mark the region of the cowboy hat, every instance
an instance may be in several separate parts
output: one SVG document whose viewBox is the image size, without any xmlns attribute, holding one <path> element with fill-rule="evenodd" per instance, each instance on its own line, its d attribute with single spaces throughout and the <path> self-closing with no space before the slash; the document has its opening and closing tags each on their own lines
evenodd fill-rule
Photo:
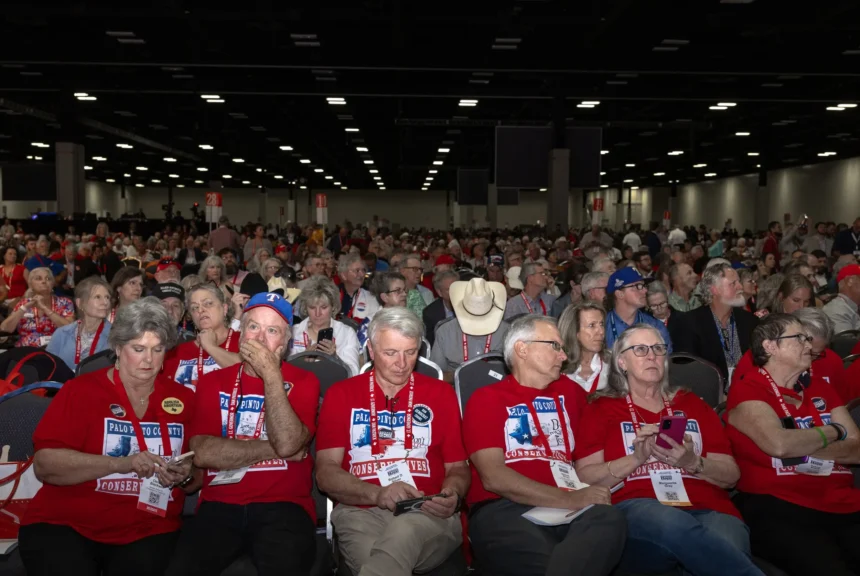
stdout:
<svg viewBox="0 0 860 576">
<path fill-rule="evenodd" d="M 482 278 L 474 278 L 468 281 L 457 281 L 452 283 L 449 290 L 451 302 L 458 322 L 463 333 L 472 336 L 485 336 L 495 332 L 503 319 L 507 297 L 504 285 L 497 282 L 488 282 Z"/>
</svg>

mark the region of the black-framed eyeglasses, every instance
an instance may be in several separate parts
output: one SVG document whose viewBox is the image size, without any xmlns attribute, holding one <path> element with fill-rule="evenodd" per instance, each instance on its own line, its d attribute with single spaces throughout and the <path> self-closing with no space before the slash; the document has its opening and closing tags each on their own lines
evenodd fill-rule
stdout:
<svg viewBox="0 0 860 576">
<path fill-rule="evenodd" d="M 555 352 L 559 352 L 566 351 L 565 347 L 563 344 L 556 341 L 546 340 L 527 340 L 524 342 L 531 343 L 541 343 L 550 345 Z"/>
<path fill-rule="evenodd" d="M 649 350 L 653 351 L 656 356 L 665 356 L 668 351 L 668 346 L 665 344 L 657 344 L 649 346 L 647 345 L 642 344 L 631 346 L 619 352 L 619 355 L 631 350 L 632 350 L 635 357 L 647 357 Z"/>
<path fill-rule="evenodd" d="M 651 305 L 650 308 L 654 310 L 662 309 L 667 307 L 668 306 L 668 302 L 661 302 L 663 303 L 659 303 Z"/>
<path fill-rule="evenodd" d="M 384 292 L 387 294 L 400 294 L 408 292 L 405 288 L 401 287 Z"/>
<path fill-rule="evenodd" d="M 638 282 L 640 283 L 636 283 L 626 286 L 624 286 L 623 289 L 634 289 L 638 291 L 647 289 L 645 283 Z"/>
<path fill-rule="evenodd" d="M 802 345 L 806 343 L 812 343 L 813 337 L 807 334 L 797 333 L 798 334 L 786 335 L 780 336 L 775 338 L 775 340 L 795 339 Z"/>
</svg>

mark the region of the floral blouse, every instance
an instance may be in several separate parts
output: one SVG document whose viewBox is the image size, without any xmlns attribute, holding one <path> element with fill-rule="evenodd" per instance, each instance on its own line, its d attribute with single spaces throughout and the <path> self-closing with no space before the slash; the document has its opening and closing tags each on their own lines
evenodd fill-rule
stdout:
<svg viewBox="0 0 860 576">
<path fill-rule="evenodd" d="M 24 315 L 18 323 L 17 331 L 20 337 L 16 345 L 18 347 L 30 346 L 35 347 L 43 347 L 47 345 L 47 341 L 41 341 L 41 337 L 50 337 L 58 327 L 40 310 L 34 307 Z M 61 296 L 52 296 L 52 310 L 64 318 L 74 318 L 74 306 L 71 299 Z M 27 299 L 23 298 L 16 305 L 13 311 L 17 311 L 26 303 Z"/>
</svg>

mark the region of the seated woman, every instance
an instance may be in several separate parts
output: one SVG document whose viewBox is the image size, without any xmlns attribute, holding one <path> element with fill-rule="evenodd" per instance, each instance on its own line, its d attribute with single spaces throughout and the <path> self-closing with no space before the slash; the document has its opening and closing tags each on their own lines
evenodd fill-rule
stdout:
<svg viewBox="0 0 860 576">
<path fill-rule="evenodd" d="M 614 345 L 609 384 L 583 412 L 578 429 L 574 456 L 576 473 L 584 483 L 609 487 L 624 481 L 624 486 L 613 495 L 613 504 L 625 514 L 628 526 L 627 542 L 620 565 L 621 570 L 638 574 L 660 574 L 678 569 L 697 576 L 762 575 L 750 558 L 749 532 L 729 498 L 727 490 L 738 481 L 739 471 L 723 428 L 715 411 L 694 394 L 682 389 L 669 388 L 667 347 L 658 331 L 649 325 L 637 324 L 624 331 Z M 662 417 L 681 416 L 686 417 L 686 433 L 681 444 L 659 430 Z"/>
<path fill-rule="evenodd" d="M 108 316 L 108 322 L 113 323 L 119 309 L 132 302 L 138 300 L 141 296 L 143 291 L 144 273 L 140 268 L 132 266 L 124 266 L 115 274 L 111 283 L 111 289 L 113 296 L 112 308 Z"/>
<path fill-rule="evenodd" d="M 648 311 L 656 318 L 662 321 L 668 328 L 672 310 L 669 304 L 669 299 L 668 291 L 665 286 L 660 282 L 651 282 L 647 288 L 646 298 Z"/>
<path fill-rule="evenodd" d="M 323 276 L 315 276 L 306 280 L 303 288 L 297 300 L 297 310 L 299 315 L 305 319 L 293 327 L 293 337 L 292 354 L 313 350 L 338 357 L 348 366 L 351 377 L 359 373 L 359 342 L 355 331 L 341 322 L 334 319 L 340 308 L 339 291 L 335 284 L 329 279 Z M 333 328 L 332 340 L 318 340 L 319 332 L 328 328 Z"/>
<path fill-rule="evenodd" d="M 756 555 L 793 574 L 851 575 L 860 571 L 860 491 L 854 485 L 852 473 L 847 466 L 860 463 L 860 432 L 831 384 L 814 374 L 807 384 L 797 379 L 811 366 L 813 338 L 795 316 L 771 313 L 752 331 L 751 346 L 756 370 L 750 371 L 730 388 L 727 403 L 727 431 L 741 470 L 738 492 L 734 500 L 751 530 L 752 547 Z M 795 547 L 785 539 L 785 528 L 790 527 L 793 541 L 804 544 Z"/>
<path fill-rule="evenodd" d="M 783 279 L 777 290 L 773 305 L 770 310 L 773 313 L 783 313 L 790 314 L 802 308 L 809 307 L 814 300 L 814 290 L 808 279 L 801 275 L 797 274 L 786 274 Z"/>
<path fill-rule="evenodd" d="M 610 357 L 605 347 L 605 311 L 600 304 L 588 300 L 566 308 L 558 322 L 558 329 L 565 343 L 568 355 L 568 361 L 563 370 L 564 374 L 583 388 L 589 394 L 606 388 L 608 382 Z"/>
<path fill-rule="evenodd" d="M 110 333 L 109 345 L 117 354 L 116 367 L 83 375 L 67 382 L 51 402 L 34 433 L 35 475 L 44 483 L 28 507 L 19 533 L 20 553 L 28 575 L 37 576 L 72 574 L 83 576 L 162 576 L 178 536 L 185 493 L 178 485 L 190 485 L 193 479 L 191 457 L 174 464 L 170 459 L 188 451 L 188 427 L 194 412 L 194 395 L 159 372 L 166 352 L 175 340 L 176 331 L 162 306 L 152 297 L 125 306 L 118 315 Z"/>
<path fill-rule="evenodd" d="M 277 258 L 268 258 L 263 264 L 261 272 L 262 277 L 268 282 L 279 271 L 282 266 L 281 261 Z"/>
<path fill-rule="evenodd" d="M 49 268 L 39 267 L 30 271 L 28 278 L 28 289 L 25 294 L 14 307 L 12 312 L 0 325 L 0 332 L 16 332 L 20 335 L 16 347 L 32 346 L 37 347 L 47 346 L 56 330 L 72 322 L 74 317 L 74 306 L 70 298 L 53 295 L 54 277 Z"/>
<path fill-rule="evenodd" d="M 199 376 L 239 363 L 239 333 L 230 328 L 232 315 L 223 291 L 211 283 L 196 285 L 186 292 L 186 307 L 198 332 L 196 339 L 179 345 L 169 353 L 164 365 L 164 371 L 176 382 L 195 390 Z"/>
<path fill-rule="evenodd" d="M 757 309 L 757 283 L 758 271 L 754 268 L 746 268 L 741 268 L 737 270 L 740 281 L 742 285 L 746 304 L 744 309 L 754 314 Z"/>
<path fill-rule="evenodd" d="M 60 328 L 56 331 L 47 347 L 46 351 L 62 358 L 69 368 L 74 372 L 82 360 L 108 348 L 108 341 L 111 325 L 106 320 L 111 304 L 110 286 L 98 276 L 91 276 L 78 283 L 75 288 L 75 302 L 78 320 Z"/>
<path fill-rule="evenodd" d="M 19 255 L 17 249 L 13 246 L 8 246 L 2 249 L 3 256 L 2 269 L 2 284 L 6 287 L 6 291 L 3 301 L 8 308 L 14 308 L 18 301 L 24 294 L 28 287 L 27 283 L 29 272 L 23 265 L 19 263 Z"/>
<path fill-rule="evenodd" d="M 262 273 L 262 263 L 272 257 L 271 253 L 265 248 L 259 248 L 251 259 L 247 264 L 247 268 L 248 272 Z"/>
<path fill-rule="evenodd" d="M 222 258 L 215 255 L 207 257 L 200 265 L 198 276 L 203 283 L 210 282 L 220 289 L 224 294 L 227 300 L 232 298 L 234 291 L 232 283 L 229 281 L 226 270 L 226 266 Z"/>
</svg>

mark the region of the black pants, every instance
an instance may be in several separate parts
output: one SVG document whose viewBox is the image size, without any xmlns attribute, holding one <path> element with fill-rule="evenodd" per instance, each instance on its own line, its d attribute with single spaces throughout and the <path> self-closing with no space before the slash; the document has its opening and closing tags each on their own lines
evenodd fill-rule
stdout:
<svg viewBox="0 0 860 576">
<path fill-rule="evenodd" d="M 502 499 L 482 506 L 469 517 L 469 534 L 476 559 L 483 573 L 500 576 L 598 576 L 610 574 L 621 558 L 626 539 L 626 522 L 624 514 L 611 506 L 599 505 L 591 508 L 568 525 L 553 527 L 537 526 L 521 516 L 532 507 Z"/>
<path fill-rule="evenodd" d="M 77 576 L 162 576 L 172 554 L 178 538 L 178 532 L 174 532 L 146 537 L 125 545 L 105 544 L 88 539 L 70 527 L 44 523 L 21 526 L 19 533 L 19 550 L 28 576 L 55 576 L 61 574 L 73 574 Z"/>
<path fill-rule="evenodd" d="M 255 566 L 259 576 L 281 575 L 299 576 L 309 574 L 314 562 L 316 552 L 315 525 L 304 509 L 296 504 L 284 502 L 266 503 L 252 503 L 244 506 L 213 502 L 203 502 L 195 516 L 186 520 L 173 558 L 167 571 L 168 576 L 218 575 L 242 554 L 247 554 Z"/>
<path fill-rule="evenodd" d="M 750 529 L 750 541 L 753 555 L 768 561 L 791 575 L 806 576 L 860 576 L 860 513 L 840 514 L 822 512 L 793 504 L 769 495 L 738 493 L 733 500 Z"/>
</svg>

